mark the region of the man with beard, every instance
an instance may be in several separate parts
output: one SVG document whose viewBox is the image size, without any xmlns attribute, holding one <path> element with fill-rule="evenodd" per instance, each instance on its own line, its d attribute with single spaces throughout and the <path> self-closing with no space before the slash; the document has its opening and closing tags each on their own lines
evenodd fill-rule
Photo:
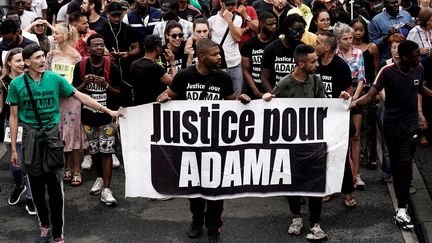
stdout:
<svg viewBox="0 0 432 243">
<path fill-rule="evenodd" d="M 382 62 L 390 58 L 391 58 L 390 48 L 388 44 L 388 40 L 391 35 L 395 33 L 399 33 L 405 28 L 411 28 L 415 25 L 410 15 L 407 11 L 399 9 L 399 4 L 398 0 L 384 0 L 385 10 L 374 17 L 368 27 L 370 40 L 378 46 L 379 50 L 380 58 L 380 62 Z M 406 33 L 400 33 L 407 36 L 408 32 Z"/>
<path fill-rule="evenodd" d="M 130 26 L 122 22 L 123 14 L 123 9 L 120 3 L 116 2 L 110 2 L 106 9 L 108 20 L 102 27 L 101 31 L 99 33 L 104 37 L 105 45 L 118 67 L 119 67 L 122 79 L 127 83 L 129 83 L 129 71 L 131 63 L 140 55 L 140 48 L 136 34 Z M 125 103 L 123 106 L 130 105 Z"/>
<path fill-rule="evenodd" d="M 302 44 L 301 39 L 305 29 L 306 23 L 302 16 L 295 14 L 287 16 L 283 24 L 282 33 L 284 37 L 273 42 L 266 47 L 263 54 L 261 65 L 261 81 L 264 88 L 267 92 L 272 92 L 274 85 L 287 75 L 294 71 L 296 64 L 293 57 L 294 51 L 298 44 Z"/>
<path fill-rule="evenodd" d="M 147 0 L 135 0 L 135 9 L 131 11 L 126 15 L 124 16 L 123 21 L 125 24 L 130 25 L 137 35 L 141 52 L 141 54 L 144 54 L 144 46 L 145 40 L 147 36 L 152 34 L 155 26 L 161 19 L 161 10 L 148 6 Z"/>
<path fill-rule="evenodd" d="M 324 88 L 321 80 L 319 76 L 314 74 L 318 66 L 318 59 L 314 49 L 312 46 L 302 44 L 297 46 L 293 54 L 296 64 L 295 70 L 277 83 L 272 93 L 265 93 L 262 98 L 263 100 L 270 101 L 273 95 L 279 98 L 325 98 Z M 320 226 L 322 202 L 322 197 L 308 197 L 309 201 L 308 205 L 310 214 L 310 233 L 305 237 L 309 240 L 315 240 L 324 241 L 328 238 Z M 288 196 L 289 206 L 293 216 L 292 223 L 288 229 L 288 233 L 294 235 L 299 235 L 303 226 L 303 221 L 300 213 L 301 207 L 300 196 Z"/>
<path fill-rule="evenodd" d="M 83 13 L 79 12 L 73 12 L 69 17 L 69 22 L 77 31 L 79 35 L 79 39 L 77 41 L 76 48 L 82 57 L 91 55 L 90 54 L 90 52 L 89 48 L 86 43 L 89 36 L 96 33 L 94 30 L 90 30 L 89 27 L 87 16 Z"/>
<path fill-rule="evenodd" d="M 153 34 L 160 36 L 162 39 L 164 45 L 165 43 L 165 29 L 166 25 L 169 21 L 173 20 L 179 23 L 182 27 L 185 41 L 186 40 L 193 35 L 193 32 L 192 23 L 179 17 L 178 14 L 179 8 L 179 4 L 177 0 L 167 0 L 162 3 L 161 10 L 161 12 L 163 20 L 156 24 L 156 25 L 153 31 Z"/>
<path fill-rule="evenodd" d="M 157 101 L 161 102 L 165 102 L 171 99 L 186 100 L 232 100 L 239 99 L 244 103 L 250 102 L 250 98 L 246 95 L 236 96 L 233 89 L 231 77 L 219 69 L 221 62 L 220 49 L 216 43 L 208 39 L 201 39 L 197 46 L 197 51 L 198 61 L 196 65 L 189 66 L 188 68 L 180 71 L 174 78 L 169 88 L 157 97 Z M 193 220 L 188 233 L 189 238 L 195 238 L 199 236 L 205 221 L 209 242 L 220 242 L 220 228 L 222 225 L 223 200 L 206 200 L 202 198 L 190 198 L 190 208 Z"/>
<path fill-rule="evenodd" d="M 99 33 L 102 29 L 104 25 L 107 21 L 107 19 L 101 16 L 100 15 L 101 10 L 102 6 L 101 0 L 83 0 L 81 6 L 80 5 L 81 12 L 87 15 L 88 17 L 89 29 L 94 30 Z"/>
<path fill-rule="evenodd" d="M 1 40 L 0 45 L 0 66 L 3 66 L 3 61 L 8 51 L 14 48 L 19 47 L 23 48 L 28 45 L 36 42 L 34 42 L 24 37 L 20 34 L 21 31 L 19 27 L 14 20 L 8 19 L 4 21 L 3 21 L 0 26 L 0 33 L 3 39 Z"/>
<path fill-rule="evenodd" d="M 244 43 L 241 51 L 242 59 L 242 67 L 244 79 L 247 85 L 246 88 L 246 93 L 252 98 L 260 98 L 266 92 L 262 86 L 260 77 L 261 71 L 261 62 L 262 56 L 264 52 L 265 47 L 275 39 L 276 25 L 276 20 L 273 15 L 268 12 L 263 12 L 260 16 L 259 23 L 260 29 L 260 33 L 256 36 L 252 37 Z"/>
<path fill-rule="evenodd" d="M 25 0 L 12 0 L 11 2 L 13 9 L 13 10 L 17 11 L 21 20 L 21 24 L 20 28 L 23 29 L 24 29 L 31 24 L 32 21 L 37 17 L 35 13 L 25 10 L 26 5 L 27 1 Z"/>
<path fill-rule="evenodd" d="M 385 141 L 388 149 L 393 179 L 393 184 L 397 201 L 397 209 L 393 217 L 396 223 L 404 229 L 409 230 L 415 228 L 407 211 L 408 202 L 410 194 L 410 188 L 412 177 L 412 162 L 418 143 L 418 130 L 419 122 L 418 101 L 418 94 L 426 96 L 432 96 L 432 91 L 423 85 L 424 75 L 424 71 L 423 66 L 419 64 L 420 51 L 419 47 L 415 42 L 407 40 L 400 43 L 398 49 L 399 58 L 396 62 L 384 66 L 378 73 L 374 83 L 367 94 L 356 100 L 352 101 L 348 108 L 352 109 L 367 104 L 372 101 L 381 90 L 385 89 L 385 107 L 383 124 Z"/>
<path fill-rule="evenodd" d="M 276 36 L 279 36 L 281 33 L 282 35 L 282 24 L 286 18 L 288 14 L 288 11 L 292 8 L 288 3 L 287 5 L 287 0 L 273 0 L 273 6 L 271 10 L 269 12 L 273 14 L 273 15 L 276 19 L 277 23 L 276 30 Z"/>
</svg>

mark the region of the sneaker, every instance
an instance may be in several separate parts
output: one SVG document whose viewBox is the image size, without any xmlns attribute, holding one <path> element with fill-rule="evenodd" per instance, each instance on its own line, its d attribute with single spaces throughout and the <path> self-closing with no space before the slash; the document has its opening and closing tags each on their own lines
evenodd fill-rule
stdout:
<svg viewBox="0 0 432 243">
<path fill-rule="evenodd" d="M 303 226 L 302 219 L 301 217 L 295 217 L 297 218 L 293 218 L 292 222 L 288 230 L 288 233 L 294 235 L 299 235 Z"/>
<path fill-rule="evenodd" d="M 357 183 L 356 181 L 356 185 L 359 189 L 363 189 L 364 188 L 366 184 L 365 183 L 361 178 L 360 174 L 357 174 L 356 179 Z"/>
<path fill-rule="evenodd" d="M 198 223 L 194 221 L 193 221 L 190 226 L 188 233 L 188 237 L 191 238 L 196 238 L 200 235 L 202 231 L 203 223 Z"/>
<path fill-rule="evenodd" d="M 90 170 L 92 165 L 92 160 L 91 155 L 85 155 L 83 161 L 81 165 L 81 168 L 84 170 Z"/>
<path fill-rule="evenodd" d="M 397 225 L 402 227 L 402 229 L 407 230 L 413 229 L 414 228 L 414 224 L 412 223 L 411 219 L 406 210 L 407 209 L 403 209 L 399 208 L 395 213 L 393 217 L 394 220 Z"/>
<path fill-rule="evenodd" d="M 56 243 L 64 243 L 64 238 L 57 238 L 53 241 Z"/>
<path fill-rule="evenodd" d="M 101 191 L 103 187 L 103 179 L 100 177 L 98 177 L 92 187 L 90 191 L 90 194 L 95 195 L 99 194 Z"/>
<path fill-rule="evenodd" d="M 307 234 L 306 239 L 312 241 L 324 241 L 328 240 L 328 237 L 326 233 L 321 229 L 320 224 L 316 223 L 315 223 L 313 227 L 311 228 L 309 233 Z"/>
<path fill-rule="evenodd" d="M 40 235 L 38 237 L 36 242 L 39 243 L 45 243 L 49 242 L 50 238 L 52 237 L 52 233 L 50 228 L 41 227 L 40 229 L 41 229 Z"/>
<path fill-rule="evenodd" d="M 115 154 L 112 154 L 113 166 L 113 167 L 111 168 L 116 169 L 120 167 L 120 162 L 119 160 Z"/>
<path fill-rule="evenodd" d="M 210 243 L 214 243 L 221 242 L 220 237 L 219 235 L 208 235 L 208 242 Z"/>
<path fill-rule="evenodd" d="M 33 201 L 31 198 L 27 198 L 26 200 L 26 204 L 25 208 L 29 215 L 33 216 L 37 214 L 35 208 Z"/>
<path fill-rule="evenodd" d="M 20 200 L 21 196 L 25 193 L 27 188 L 25 187 L 27 186 L 23 185 L 20 187 L 15 187 L 11 195 L 8 200 L 8 204 L 12 206 L 17 204 Z"/>
<path fill-rule="evenodd" d="M 101 201 L 105 203 L 108 206 L 112 206 L 117 205 L 117 200 L 113 197 L 112 192 L 109 188 L 104 188 L 101 193 Z"/>
</svg>

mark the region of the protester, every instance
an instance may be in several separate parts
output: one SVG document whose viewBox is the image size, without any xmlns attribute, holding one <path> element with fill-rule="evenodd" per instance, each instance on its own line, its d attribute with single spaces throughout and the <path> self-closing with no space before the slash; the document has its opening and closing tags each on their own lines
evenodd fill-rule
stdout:
<svg viewBox="0 0 432 243">
<path fill-rule="evenodd" d="M 244 42 L 248 40 L 250 38 L 255 35 L 259 33 L 258 24 L 258 17 L 256 12 L 254 8 L 250 6 L 247 5 L 247 1 L 245 0 L 238 0 L 237 6 L 235 12 L 242 17 L 243 21 L 242 26 L 241 24 L 242 37 L 240 42 L 239 43 L 239 49 L 241 50 Z"/>
<path fill-rule="evenodd" d="M 179 72 L 174 78 L 169 88 L 157 97 L 157 101 L 161 102 L 165 102 L 171 99 L 186 100 L 206 100 L 211 99 L 220 100 L 224 99 L 229 100 L 239 99 L 243 102 L 249 102 L 250 98 L 246 95 L 236 96 L 233 89 L 231 78 L 223 71 L 217 70 L 221 62 L 221 58 L 217 44 L 208 39 L 202 39 L 197 45 L 197 50 L 198 60 L 197 65 L 191 66 L 186 69 Z M 204 222 L 207 229 L 207 233 L 209 242 L 220 242 L 220 229 L 222 225 L 223 200 L 206 200 L 202 198 L 189 198 L 193 221 L 187 235 L 191 238 L 195 238 L 200 235 Z M 207 86 L 210 88 L 203 87 Z M 195 93 L 198 95 L 193 95 Z"/>
<path fill-rule="evenodd" d="M 302 36 L 305 31 L 306 22 L 299 14 L 292 14 L 287 17 L 284 22 L 282 32 L 284 37 L 273 42 L 266 46 L 262 57 L 261 66 L 261 82 L 266 92 L 272 92 L 275 85 L 277 83 L 284 77 L 293 71 L 296 65 L 293 56 L 294 51 L 298 44 L 302 44 L 301 40 Z"/>
<path fill-rule="evenodd" d="M 86 43 L 89 36 L 96 33 L 94 30 L 90 30 L 89 27 L 87 16 L 83 13 L 79 12 L 73 12 L 69 17 L 69 22 L 77 31 L 79 35 L 79 37 L 76 44 L 76 48 L 79 53 L 80 53 L 81 57 L 88 56 L 90 55 L 90 50 Z"/>
<path fill-rule="evenodd" d="M 47 28 L 48 28 L 52 31 L 54 31 L 54 27 L 45 20 L 39 17 L 38 17 L 32 22 L 33 23 L 23 30 L 23 33 L 28 32 L 29 32 L 36 35 L 38 40 L 38 42 L 41 47 L 46 54 L 53 49 L 54 49 L 54 42 L 53 37 L 52 35 L 48 36 L 47 35 Z"/>
<path fill-rule="evenodd" d="M 59 107 L 60 117 L 59 127 L 60 137 L 64 144 L 65 160 L 65 170 L 63 178 L 64 183 L 69 183 L 73 186 L 78 186 L 82 184 L 82 179 L 80 165 L 80 152 L 89 146 L 85 137 L 81 123 L 81 103 L 77 100 L 71 97 L 69 98 L 61 98 Z M 70 83 L 72 83 L 73 75 L 73 70 L 76 64 L 81 60 L 81 56 L 75 48 L 75 44 L 78 37 L 77 31 L 72 27 L 65 23 L 60 23 L 56 25 L 54 32 L 54 40 L 56 44 L 56 48 L 52 51 L 49 52 L 46 58 L 46 67 L 47 69 L 60 74 Z M 73 173 L 71 173 L 71 168 L 73 169 Z"/>
<path fill-rule="evenodd" d="M 58 148 L 62 147 L 57 125 L 60 119 L 58 103 L 60 97 L 68 97 L 72 96 L 87 106 L 107 112 L 111 117 L 119 117 L 118 112 L 107 109 L 94 100 L 73 88 L 61 75 L 45 70 L 45 56 L 41 48 L 36 44 L 32 44 L 25 47 L 22 53 L 25 63 L 28 67 L 28 72 L 12 81 L 9 90 L 7 101 L 10 105 L 10 117 L 11 145 L 12 149 L 11 156 L 11 163 L 16 167 L 20 167 L 23 162 L 28 175 L 41 230 L 36 242 L 48 242 L 52 236 L 56 242 L 64 242 L 63 227 L 64 205 L 62 180 L 64 165 L 62 149 L 58 154 Z M 17 146 L 18 117 L 23 123 L 24 128 L 23 137 L 23 146 L 25 152 L 23 160 L 19 160 Z M 32 105 L 35 109 L 28 110 L 26 104 L 42 98 L 42 93 L 45 94 L 44 99 L 53 99 L 52 107 L 43 110 Z M 49 214 L 45 197 L 45 186 L 47 186 L 49 197 L 49 207 L 52 229 L 50 225 Z"/>
<path fill-rule="evenodd" d="M 184 52 L 186 43 L 183 38 L 184 36 L 182 29 L 182 27 L 178 22 L 174 21 L 169 21 L 165 29 L 165 44 L 162 49 L 165 50 L 164 55 L 161 56 L 162 63 L 167 73 L 171 74 L 173 78 L 177 72 L 182 69 L 186 68 L 187 56 Z"/>
<path fill-rule="evenodd" d="M 179 9 L 179 5 L 177 0 L 167 0 L 162 3 L 161 12 L 161 13 L 163 20 L 157 23 L 154 28 L 153 33 L 154 34 L 158 35 L 162 38 L 163 42 L 163 44 L 167 44 L 165 42 L 165 30 L 166 26 L 169 21 L 175 21 L 179 23 L 182 27 L 184 35 L 185 40 L 186 39 L 191 36 L 192 36 L 192 23 L 179 17 L 178 14 Z"/>
<path fill-rule="evenodd" d="M 93 34 L 87 40 L 87 44 L 90 48 L 90 57 L 84 57 L 80 62 L 75 65 L 74 71 L 73 84 L 77 89 L 90 96 L 97 98 L 100 107 L 106 107 L 112 109 L 117 109 L 120 107 L 118 97 L 121 92 L 119 88 L 121 81 L 120 71 L 115 64 L 111 62 L 109 57 L 104 57 L 105 47 L 103 37 L 98 34 Z M 81 119 L 87 139 L 89 143 L 89 148 L 96 171 L 97 178 L 89 193 L 95 195 L 101 193 L 100 200 L 108 206 L 113 206 L 117 205 L 117 201 L 113 196 L 110 188 L 112 173 L 113 162 L 112 155 L 115 151 L 115 128 L 112 123 L 112 118 L 100 112 L 100 110 L 93 107 L 83 106 L 81 110 Z"/>
<path fill-rule="evenodd" d="M 338 47 L 336 50 L 336 54 L 346 62 L 350 68 L 351 72 L 352 88 L 353 94 L 352 99 L 355 100 L 361 96 L 365 80 L 365 76 L 364 61 L 362 51 L 352 46 L 353 40 L 353 29 L 349 26 L 339 22 L 335 27 L 334 32 L 338 42 Z M 356 132 L 354 136 L 351 140 L 351 155 L 354 165 L 353 174 L 357 187 L 363 188 L 365 186 L 365 182 L 361 178 L 359 171 L 360 167 L 361 139 L 362 108 L 351 110 L 352 119 L 356 129 Z"/>
<path fill-rule="evenodd" d="M 286 0 L 273 0 L 272 10 L 271 8 L 268 12 L 272 13 L 276 19 L 277 23 L 276 30 L 276 36 L 283 34 L 282 31 L 284 21 L 288 14 L 288 12 L 291 8 L 287 2 Z"/>
<path fill-rule="evenodd" d="M 259 34 L 256 36 L 254 36 L 245 42 L 243 47 L 241 51 L 242 59 L 242 65 L 243 75 L 246 85 L 246 92 L 251 98 L 256 99 L 261 98 L 265 91 L 261 83 L 261 62 L 265 47 L 269 44 L 276 39 L 275 32 L 276 34 L 276 20 L 273 15 L 268 12 L 263 12 L 260 16 L 259 22 L 260 30 Z"/>
<path fill-rule="evenodd" d="M 178 16 L 181 18 L 190 22 L 193 22 L 194 18 L 199 14 L 201 14 L 201 11 L 190 4 L 189 0 L 179 0 L 179 7 Z"/>
<path fill-rule="evenodd" d="M 37 17 L 35 13 L 30 11 L 25 10 L 26 0 L 12 0 L 11 3 L 13 10 L 14 10 L 19 13 L 18 14 L 21 22 L 21 24 L 18 28 L 23 29 L 29 25 L 30 25 L 33 20 Z"/>
<path fill-rule="evenodd" d="M 10 19 L 15 21 L 15 22 L 19 28 L 19 34 L 28 39 L 38 44 L 38 39 L 36 35 L 27 31 L 23 31 L 21 28 L 21 20 L 17 11 L 13 10 L 10 10 L 6 15 L 6 19 Z"/>
<path fill-rule="evenodd" d="M 296 64 L 294 71 L 287 75 L 276 84 L 272 93 L 265 93 L 262 97 L 263 100 L 270 101 L 273 95 L 278 98 L 325 98 L 324 87 L 320 77 L 314 74 L 318 66 L 318 59 L 314 49 L 312 46 L 302 44 L 297 46 L 293 54 Z M 309 240 L 318 240 L 322 241 L 327 240 L 328 236 L 321 228 L 320 223 L 321 219 L 322 197 L 308 197 L 308 204 L 310 216 L 310 233 L 305 237 Z M 292 222 L 288 230 L 288 234 L 299 235 L 303 226 L 303 220 L 300 213 L 301 207 L 300 196 L 288 196 L 289 206 L 293 216 Z"/>
<path fill-rule="evenodd" d="M 397 200 L 397 209 L 393 217 L 397 224 L 407 231 L 415 227 L 407 211 L 409 197 L 409 193 L 412 177 L 412 162 L 416 149 L 418 141 L 418 137 L 417 133 L 419 122 L 417 102 L 417 94 L 428 96 L 432 96 L 432 91 L 427 88 L 423 85 L 424 73 L 423 66 L 419 64 L 420 50 L 418 45 L 414 41 L 405 40 L 398 47 L 399 58 L 397 62 L 392 64 L 387 65 L 380 70 L 373 86 L 368 93 L 357 100 L 352 101 L 349 107 L 350 109 L 367 104 L 384 88 L 386 93 L 385 103 L 384 126 L 385 128 L 384 133 L 389 153 L 393 179 L 393 184 Z"/>
<path fill-rule="evenodd" d="M 327 9 L 319 9 L 314 12 L 308 31 L 314 33 L 325 31 L 329 31 L 330 29 L 331 20 L 329 12 Z"/>
<path fill-rule="evenodd" d="M 364 93 L 368 92 L 373 83 L 378 71 L 379 63 L 379 52 L 377 46 L 369 41 L 369 36 L 366 22 L 361 18 L 355 18 L 350 24 L 354 31 L 353 38 L 353 47 L 361 50 L 363 54 L 365 73 Z M 376 102 L 374 102 L 369 105 L 365 106 L 364 113 L 365 122 L 364 122 L 366 133 L 366 142 L 363 151 L 364 156 L 362 157 L 366 160 L 368 169 L 377 169 L 378 162 L 376 137 L 377 131 L 377 109 Z"/>
<path fill-rule="evenodd" d="M 220 2 L 220 6 L 221 8 L 216 15 L 210 17 L 208 21 L 212 35 L 211 36 L 211 40 L 222 46 L 227 64 L 227 71 L 233 82 L 233 88 L 236 95 L 240 95 L 243 90 L 244 81 L 241 66 L 241 57 L 238 43 L 241 41 L 242 35 L 241 27 L 242 23 L 242 18 L 235 13 L 236 0 L 225 0 Z"/>
<path fill-rule="evenodd" d="M 81 6 L 80 5 L 81 11 L 81 12 L 87 15 L 88 17 L 89 29 L 94 30 L 99 33 L 103 28 L 104 25 L 108 20 L 100 15 L 101 9 L 102 9 L 102 5 L 101 0 L 83 0 Z"/>
</svg>

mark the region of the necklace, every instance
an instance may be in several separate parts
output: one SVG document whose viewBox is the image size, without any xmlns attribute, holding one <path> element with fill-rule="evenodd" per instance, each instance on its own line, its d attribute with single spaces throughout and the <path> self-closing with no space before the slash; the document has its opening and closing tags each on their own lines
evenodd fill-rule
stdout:
<svg viewBox="0 0 432 243">
<path fill-rule="evenodd" d="M 100 66 L 99 67 L 96 71 L 97 72 L 94 71 L 93 66 L 90 62 L 90 64 L 91 70 L 93 74 L 93 75 L 97 75 L 102 69 L 102 65 Z"/>
</svg>

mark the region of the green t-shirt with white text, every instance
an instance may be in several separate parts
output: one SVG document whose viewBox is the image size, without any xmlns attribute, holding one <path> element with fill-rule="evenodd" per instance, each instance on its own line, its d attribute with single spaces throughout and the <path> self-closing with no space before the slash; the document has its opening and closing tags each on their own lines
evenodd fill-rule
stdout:
<svg viewBox="0 0 432 243">
<path fill-rule="evenodd" d="M 60 120 L 59 105 L 59 97 L 69 97 L 75 92 L 75 88 L 70 84 L 60 75 L 54 72 L 48 70 L 43 73 L 42 79 L 38 82 L 33 81 L 31 77 L 27 73 L 16 78 L 11 82 L 7 98 L 6 103 L 13 105 L 18 105 L 18 117 L 20 121 L 25 123 L 34 128 L 39 128 L 38 122 L 35 116 L 25 84 L 24 79 L 24 75 L 26 75 L 30 85 L 30 89 L 32 90 L 32 94 L 37 106 L 40 118 L 45 129 L 46 128 L 50 128 L 58 124 Z"/>
</svg>

